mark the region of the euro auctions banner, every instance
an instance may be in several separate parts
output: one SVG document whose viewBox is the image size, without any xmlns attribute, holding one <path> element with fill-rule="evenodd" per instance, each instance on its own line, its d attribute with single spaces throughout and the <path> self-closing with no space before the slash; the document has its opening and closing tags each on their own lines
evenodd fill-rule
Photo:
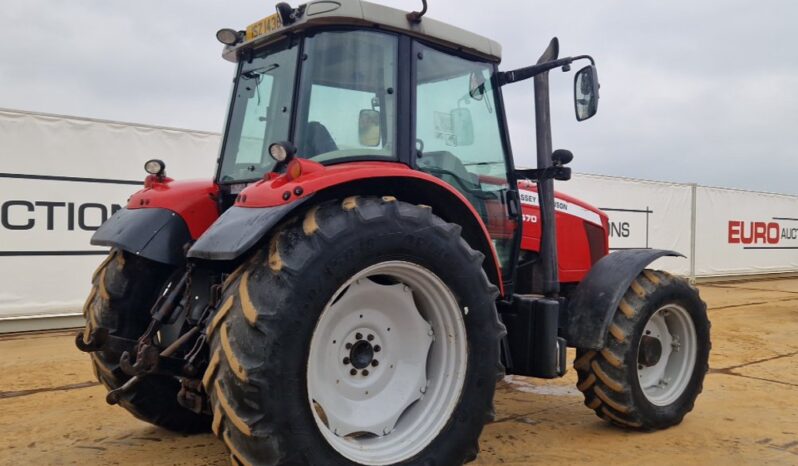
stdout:
<svg viewBox="0 0 798 466">
<path fill-rule="evenodd" d="M 611 251 L 638 248 L 651 248 L 673 250 L 683 254 L 687 258 L 664 258 L 657 261 L 653 267 L 688 276 L 690 271 L 692 185 L 648 181 L 593 175 L 575 174 L 571 180 L 556 183 L 555 189 L 583 200 L 599 208 L 608 214 L 610 222 L 610 247 Z"/>
<path fill-rule="evenodd" d="M 124 205 L 129 195 L 139 189 L 144 178 L 143 163 L 152 157 L 165 160 L 169 176 L 180 179 L 212 177 L 220 139 L 216 134 L 0 109 L 0 319 L 21 316 L 79 313 L 90 288 L 91 273 L 106 253 L 105 249 L 89 245 L 90 237 L 103 221 Z"/>
<path fill-rule="evenodd" d="M 798 272 L 798 197 L 718 188 L 698 187 L 696 207 L 696 275 L 701 276 L 745 275 L 763 273 Z"/>
</svg>

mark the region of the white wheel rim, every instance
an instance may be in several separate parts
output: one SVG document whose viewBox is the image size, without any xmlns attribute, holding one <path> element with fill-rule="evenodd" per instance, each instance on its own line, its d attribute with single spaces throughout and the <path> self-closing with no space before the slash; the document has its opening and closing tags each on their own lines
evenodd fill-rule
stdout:
<svg viewBox="0 0 798 466">
<path fill-rule="evenodd" d="M 655 364 L 647 366 L 638 361 L 637 370 L 640 386 L 648 401 L 657 406 L 666 406 L 675 402 L 685 391 L 692 377 L 695 367 L 697 351 L 697 337 L 694 323 L 690 315 L 683 307 L 673 304 L 669 304 L 657 310 L 649 319 L 644 329 L 644 336 L 656 338 L 661 345 L 661 355 Z M 642 339 L 637 352 L 641 352 Z"/>
<path fill-rule="evenodd" d="M 401 261 L 387 261 L 364 269 L 342 285 L 324 308 L 312 336 L 307 369 L 308 398 L 317 426 L 330 445 L 340 454 L 353 461 L 370 465 L 390 464 L 410 459 L 432 442 L 449 420 L 461 394 L 467 366 L 467 341 L 463 315 L 468 309 L 461 310 L 452 292 L 438 276 L 417 264 Z"/>
</svg>

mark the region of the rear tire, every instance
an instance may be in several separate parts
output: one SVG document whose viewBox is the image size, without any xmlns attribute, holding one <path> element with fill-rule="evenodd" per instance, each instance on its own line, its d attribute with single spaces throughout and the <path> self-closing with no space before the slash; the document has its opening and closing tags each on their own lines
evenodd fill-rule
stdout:
<svg viewBox="0 0 798 466">
<path fill-rule="evenodd" d="M 710 351 L 710 325 L 706 312 L 706 305 L 700 298 L 697 290 L 685 279 L 659 271 L 645 270 L 634 281 L 625 294 L 611 322 L 606 347 L 599 351 L 578 349 L 574 366 L 578 374 L 577 388 L 585 395 L 585 405 L 594 410 L 599 417 L 621 427 L 642 430 L 664 429 L 680 423 L 686 414 L 692 410 L 697 396 L 701 393 Z"/>
<path fill-rule="evenodd" d="M 207 330 L 211 344 L 211 361 L 203 379 L 214 412 L 213 431 L 226 442 L 234 464 L 309 464 L 313 465 L 370 464 L 419 464 L 456 465 L 475 459 L 478 451 L 478 438 L 484 424 L 493 419 L 493 396 L 496 382 L 504 373 L 499 361 L 499 339 L 505 334 L 494 307 L 498 289 L 489 283 L 481 266 L 484 256 L 472 250 L 460 236 L 460 228 L 433 215 L 429 208 L 399 202 L 392 198 L 351 198 L 311 208 L 303 218 L 296 218 L 279 227 L 268 244 L 235 272 L 223 294 L 222 305 Z M 396 294 L 410 287 L 422 321 L 434 322 L 423 302 L 423 279 L 415 282 L 418 287 L 394 279 L 390 267 L 400 264 L 407 270 L 426 270 L 429 281 L 444 283 L 455 306 L 453 319 L 462 322 L 467 341 L 433 326 L 435 337 L 429 359 L 435 360 L 434 345 L 456 339 L 461 343 L 464 369 L 458 396 L 450 398 L 448 410 L 440 410 L 443 421 L 424 441 L 396 446 L 398 452 L 372 456 L 353 453 L 336 442 L 330 415 L 311 402 L 318 367 L 322 375 L 341 370 L 340 378 L 328 377 L 329 395 L 348 382 L 367 384 L 383 370 L 392 370 L 390 354 L 395 347 L 413 351 L 429 333 L 424 329 L 422 338 L 392 339 L 400 328 L 381 327 L 382 335 L 356 319 L 353 327 L 324 334 L 325 317 L 336 303 L 345 302 L 357 286 L 393 288 Z M 415 404 L 398 406 L 402 416 L 385 435 L 354 434 L 348 442 L 364 447 L 367 441 L 383 442 L 396 432 L 408 433 L 401 439 L 413 438 L 413 430 L 399 430 L 415 417 L 412 410 L 437 396 L 435 377 L 428 372 L 421 377 L 432 381 Z M 366 350 L 343 359 L 337 352 L 352 342 Z M 362 314 L 386 312 L 382 300 L 370 300 Z M 332 359 L 319 366 L 314 354 L 331 354 Z M 391 403 L 363 412 L 376 413 L 393 409 Z M 420 397 L 417 386 L 407 393 Z M 370 270 L 381 270 L 377 275 L 362 275 Z M 376 365 L 367 355 L 380 355 Z M 397 370 L 403 360 L 401 355 L 396 361 Z M 319 340 L 326 346 L 317 352 Z M 357 306 L 346 304 L 347 312 Z"/>
<path fill-rule="evenodd" d="M 87 322 L 84 335 L 88 335 L 95 326 L 109 329 L 111 335 L 132 339 L 136 339 L 143 334 L 150 321 L 150 309 L 173 269 L 162 264 L 150 261 L 114 248 L 95 272 L 92 280 L 93 286 L 84 308 L 84 316 Z M 190 433 L 208 431 L 210 420 L 208 416 L 196 414 L 180 406 L 176 400 L 181 383 L 174 377 L 152 375 L 144 378 L 129 392 L 121 397 L 119 404 L 138 419 L 174 431 Z M 121 386 L 131 378 L 121 370 L 118 363 L 122 354 L 107 350 L 91 353 L 92 366 L 98 380 L 110 391 Z"/>
</svg>

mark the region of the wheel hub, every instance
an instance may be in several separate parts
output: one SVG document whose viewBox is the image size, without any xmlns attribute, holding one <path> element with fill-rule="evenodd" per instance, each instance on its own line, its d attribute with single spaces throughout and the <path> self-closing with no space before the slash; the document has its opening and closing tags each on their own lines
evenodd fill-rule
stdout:
<svg viewBox="0 0 798 466">
<path fill-rule="evenodd" d="M 354 369 L 361 370 L 371 366 L 375 367 L 379 365 L 379 361 L 374 356 L 383 349 L 379 345 L 373 346 L 371 343 L 375 338 L 373 334 L 368 335 L 368 340 L 360 339 L 358 337 L 362 338 L 362 333 L 357 333 L 354 342 L 347 342 L 344 347 L 349 349 L 349 356 L 343 359 L 343 365 L 352 365 Z M 369 375 L 367 373 L 362 375 Z"/>
<path fill-rule="evenodd" d="M 648 335 L 644 335 L 641 340 L 638 360 L 639 364 L 648 367 L 655 366 L 661 358 L 662 354 L 662 344 L 659 339 Z"/>
<path fill-rule="evenodd" d="M 465 375 L 467 348 L 462 311 L 452 293 L 438 277 L 422 267 L 408 262 L 392 261 L 371 266 L 357 274 L 340 288 L 322 312 L 312 338 L 307 370 L 308 396 L 319 429 L 330 444 L 343 455 L 362 464 L 391 464 L 409 459 L 444 427 L 460 395 Z M 449 337 L 436 339 L 436 333 Z"/>
<path fill-rule="evenodd" d="M 676 401 L 686 389 L 694 370 L 697 351 L 697 339 L 695 327 L 689 313 L 679 305 L 671 304 L 656 311 L 647 322 L 638 347 L 638 362 L 637 371 L 639 383 L 643 393 L 650 402 L 659 406 L 666 406 Z"/>
<path fill-rule="evenodd" d="M 314 391 L 312 396 L 323 412 L 329 428 L 336 435 L 342 437 L 367 434 L 378 436 L 391 432 L 402 413 L 423 395 L 423 388 L 427 385 L 426 362 L 432 341 L 430 324 L 419 314 L 410 288 L 401 284 L 380 284 L 367 278 L 362 278 L 349 285 L 327 310 L 330 319 L 322 319 L 318 325 L 324 324 L 323 338 L 327 343 L 324 353 L 317 356 L 322 360 L 333 357 L 338 360 L 331 364 L 318 365 L 309 375 Z"/>
</svg>

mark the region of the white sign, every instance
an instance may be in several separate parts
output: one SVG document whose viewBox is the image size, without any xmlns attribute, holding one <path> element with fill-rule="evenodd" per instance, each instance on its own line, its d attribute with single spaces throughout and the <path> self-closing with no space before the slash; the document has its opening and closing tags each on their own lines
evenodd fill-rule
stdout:
<svg viewBox="0 0 798 466">
<path fill-rule="evenodd" d="M 654 266 L 677 274 L 690 275 L 690 245 L 692 189 L 690 185 L 646 181 L 612 177 L 576 174 L 570 181 L 556 182 L 555 189 L 585 201 L 601 209 L 608 215 L 610 222 L 610 251 L 626 249 L 649 248 L 675 250 L 688 258 L 664 258 L 657 261 Z"/>
<path fill-rule="evenodd" d="M 798 197 L 715 188 L 698 187 L 697 192 L 697 213 L 696 274 L 704 276 L 734 275 L 758 273 L 798 272 Z"/>
<path fill-rule="evenodd" d="M 176 179 L 213 177 L 220 137 L 215 134 L 5 110 L 0 111 L 0 247 L 0 318 L 8 317 L 79 312 L 89 291 L 91 273 L 107 252 L 104 248 L 91 246 L 89 242 L 92 234 L 104 220 L 125 204 L 128 197 L 140 188 L 145 175 L 142 164 L 151 157 L 165 160 L 168 174 Z"/>
</svg>

